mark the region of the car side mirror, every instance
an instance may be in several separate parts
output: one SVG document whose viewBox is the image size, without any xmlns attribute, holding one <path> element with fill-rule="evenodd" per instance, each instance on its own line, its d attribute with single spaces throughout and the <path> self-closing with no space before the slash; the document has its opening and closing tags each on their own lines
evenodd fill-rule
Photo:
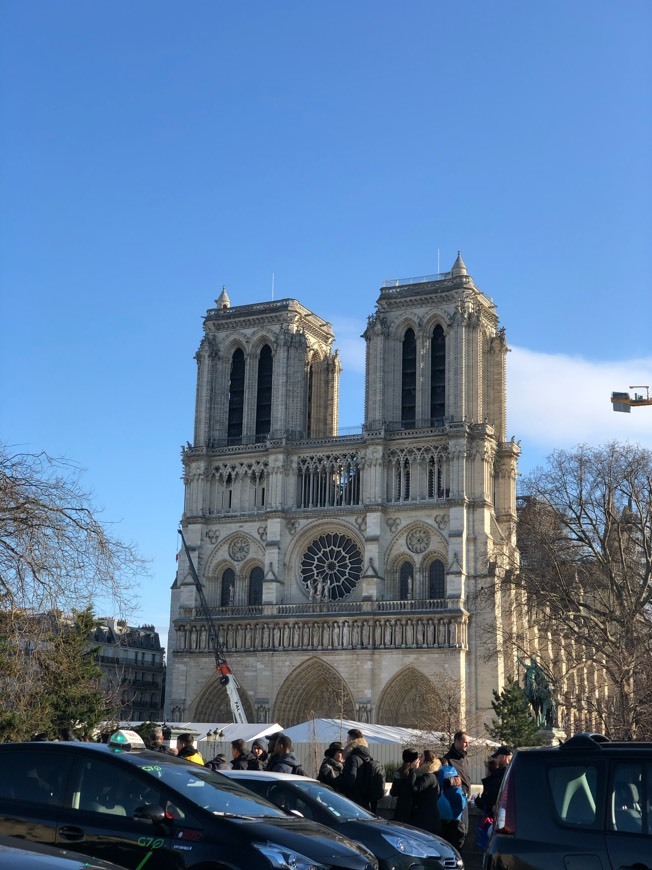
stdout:
<svg viewBox="0 0 652 870">
<path fill-rule="evenodd" d="M 300 818 L 304 818 L 303 814 L 299 811 L 295 809 L 292 809 L 287 811 L 288 813 L 292 815 Z"/>
<path fill-rule="evenodd" d="M 160 805 L 152 804 L 146 804 L 136 808 L 133 814 L 132 818 L 136 820 L 150 821 L 155 824 L 163 823 L 167 821 L 165 810 Z"/>
</svg>

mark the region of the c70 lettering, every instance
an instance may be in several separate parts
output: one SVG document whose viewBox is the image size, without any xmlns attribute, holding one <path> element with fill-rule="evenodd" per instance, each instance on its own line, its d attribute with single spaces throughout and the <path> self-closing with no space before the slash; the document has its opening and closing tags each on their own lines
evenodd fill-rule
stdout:
<svg viewBox="0 0 652 870">
<path fill-rule="evenodd" d="M 160 838 L 155 839 L 151 837 L 140 837 L 137 842 L 139 846 L 146 848 L 156 849 L 161 848 L 164 844 L 164 840 Z"/>
</svg>

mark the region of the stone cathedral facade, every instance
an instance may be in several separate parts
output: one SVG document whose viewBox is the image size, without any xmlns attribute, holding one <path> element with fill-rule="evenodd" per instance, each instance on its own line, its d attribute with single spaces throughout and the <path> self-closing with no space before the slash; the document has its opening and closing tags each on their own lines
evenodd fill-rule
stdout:
<svg viewBox="0 0 652 870">
<path fill-rule="evenodd" d="M 233 307 L 225 291 L 206 315 L 199 349 L 194 438 L 182 453 L 186 497 L 181 526 L 250 721 L 277 722 L 286 727 L 314 716 L 331 716 L 422 728 L 454 694 L 460 721 L 470 724 L 490 717 L 492 693 L 514 669 L 501 649 L 501 601 L 494 582 L 496 574 L 515 564 L 516 478 L 519 448 L 506 432 L 506 341 L 493 301 L 478 289 L 459 255 L 450 273 L 385 283 L 367 325 L 364 423 L 360 434 L 337 436 L 340 362 L 331 325 L 292 298 Z M 227 694 L 218 681 L 206 623 L 183 550 L 172 589 L 166 712 L 169 720 L 231 721 Z"/>
</svg>

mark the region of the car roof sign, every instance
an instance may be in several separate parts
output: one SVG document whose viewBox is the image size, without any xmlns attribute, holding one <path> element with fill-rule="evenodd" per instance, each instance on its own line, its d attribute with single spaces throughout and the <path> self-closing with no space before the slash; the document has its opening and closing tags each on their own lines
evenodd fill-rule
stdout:
<svg viewBox="0 0 652 870">
<path fill-rule="evenodd" d="M 108 743 L 109 748 L 117 752 L 124 751 L 129 751 L 133 749 L 142 749 L 146 747 L 141 737 L 135 731 L 127 729 L 119 729 L 111 735 Z"/>
</svg>

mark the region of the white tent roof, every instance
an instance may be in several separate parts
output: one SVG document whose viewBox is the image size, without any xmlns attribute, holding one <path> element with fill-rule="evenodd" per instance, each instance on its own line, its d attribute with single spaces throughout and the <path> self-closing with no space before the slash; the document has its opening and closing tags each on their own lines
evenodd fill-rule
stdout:
<svg viewBox="0 0 652 870">
<path fill-rule="evenodd" d="M 168 726 L 175 735 L 186 732 L 193 734 L 198 742 L 205 740 L 209 731 L 216 735 L 219 740 L 230 741 L 237 739 L 243 739 L 247 742 L 284 730 L 277 724 L 254 723 L 242 724 L 230 722 L 226 723 L 176 722 L 160 722 L 159 724 Z M 125 723 L 130 727 L 142 725 L 142 722 Z M 218 732 L 222 732 L 221 737 Z"/>
<path fill-rule="evenodd" d="M 450 741 L 447 735 L 440 732 L 413 729 L 358 722 L 352 720 L 320 718 L 310 720 L 288 728 L 283 731 L 296 743 L 309 742 L 329 743 L 335 741 L 346 742 L 349 728 L 359 728 L 369 743 L 398 744 L 404 746 L 412 744 L 421 745 L 432 743 L 446 744 L 447 749 Z M 483 746 L 497 746 L 496 742 L 486 738 L 477 738 L 470 736 L 471 744 L 479 744 Z"/>
<path fill-rule="evenodd" d="M 357 722 L 352 720 L 319 718 L 310 720 L 288 728 L 283 731 L 295 742 L 307 742 L 314 741 L 324 743 L 336 741 L 346 742 L 348 729 L 359 728 L 369 743 L 399 744 L 404 745 L 416 742 L 423 742 L 425 735 L 431 740 L 441 735 L 412 729 Z"/>
</svg>

